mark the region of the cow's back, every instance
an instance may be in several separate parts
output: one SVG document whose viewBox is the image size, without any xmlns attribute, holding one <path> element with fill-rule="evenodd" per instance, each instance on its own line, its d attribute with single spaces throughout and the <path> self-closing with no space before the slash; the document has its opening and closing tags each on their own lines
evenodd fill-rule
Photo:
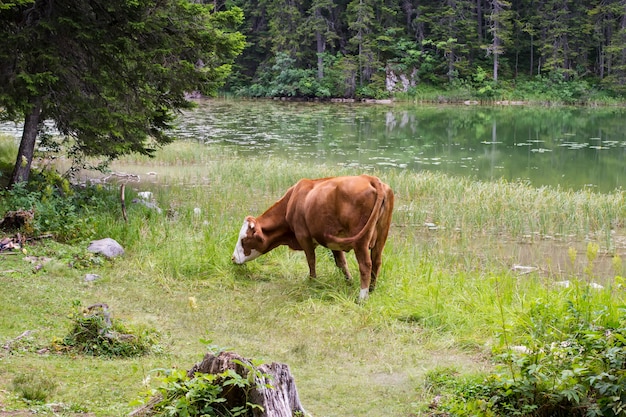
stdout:
<svg viewBox="0 0 626 417">
<path fill-rule="evenodd" d="M 376 204 L 377 197 L 379 192 L 387 193 L 391 190 L 376 177 L 363 175 L 359 176 L 332 177 L 313 180 L 305 179 L 298 182 L 293 188 L 287 210 L 286 218 L 297 238 L 311 238 L 320 244 L 333 248 L 335 242 L 328 237 L 341 238 L 349 238 L 358 234 L 366 225 Z M 348 245 L 340 249 L 351 249 Z M 390 203 L 393 204 L 393 198 Z"/>
</svg>

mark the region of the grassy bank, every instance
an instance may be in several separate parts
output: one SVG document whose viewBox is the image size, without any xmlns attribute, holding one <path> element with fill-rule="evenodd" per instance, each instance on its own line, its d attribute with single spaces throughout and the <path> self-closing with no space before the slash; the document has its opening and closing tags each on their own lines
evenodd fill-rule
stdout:
<svg viewBox="0 0 626 417">
<path fill-rule="evenodd" d="M 202 339 L 252 358 L 287 363 L 295 377 L 303 405 L 314 416 L 392 416 L 425 415 L 436 391 L 431 382 L 433 374 L 470 375 L 493 371 L 491 354 L 528 341 L 530 312 L 542 305 L 546 316 L 562 314 L 565 300 L 587 315 L 603 308 L 602 323 L 617 322 L 624 299 L 621 260 L 624 256 L 624 192 L 602 194 L 533 188 L 521 183 L 471 181 L 438 174 L 397 171 L 375 172 L 396 191 L 396 209 L 377 290 L 364 305 L 355 304 L 359 285 L 345 283 L 328 255 L 318 248 L 318 280 L 310 281 L 304 254 L 280 248 L 244 266 L 231 265 L 230 258 L 244 215 L 259 215 L 299 178 L 358 173 L 350 169 L 267 158 L 246 159 L 224 149 L 180 142 L 160 151 L 156 159 L 125 158 L 112 167 L 127 179 L 128 222 L 124 222 L 118 206 L 108 203 L 104 209 L 80 213 L 83 224 L 67 245 L 45 240 L 29 243 L 26 253 L 1 254 L 0 345 L 11 344 L 11 349 L 0 350 L 0 404 L 6 407 L 26 408 L 15 388 L 15 377 L 26 375 L 55 382 L 44 402 L 61 404 L 61 415 L 86 410 L 98 416 L 120 416 L 134 409 L 130 402 L 155 382 L 153 369 L 190 368 L 208 349 Z M 43 349 L 69 332 L 69 317 L 75 304 L 108 303 L 114 316 L 132 323 L 157 329 L 162 334 L 160 352 L 136 359 L 106 359 L 61 355 Z M 94 258 L 85 251 L 89 240 L 111 236 L 123 245 L 127 254 L 110 262 Z M 138 191 L 152 191 L 162 214 L 130 201 Z M 118 191 L 117 184 L 108 196 L 100 199 L 114 201 Z M 99 274 L 97 281 L 85 282 L 86 273 Z M 358 271 L 352 253 L 348 257 L 351 270 Z M 15 339 L 27 329 L 33 332 L 20 340 Z"/>
</svg>

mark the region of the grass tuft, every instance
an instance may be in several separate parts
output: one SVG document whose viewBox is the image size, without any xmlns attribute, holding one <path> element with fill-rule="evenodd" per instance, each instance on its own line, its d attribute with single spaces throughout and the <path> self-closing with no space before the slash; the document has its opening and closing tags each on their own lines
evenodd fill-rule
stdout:
<svg viewBox="0 0 626 417">
<path fill-rule="evenodd" d="M 30 372 L 32 373 L 17 374 L 13 379 L 12 382 L 13 391 L 24 400 L 30 403 L 40 404 L 44 402 L 53 395 L 58 385 L 55 381 L 44 375 Z"/>
</svg>

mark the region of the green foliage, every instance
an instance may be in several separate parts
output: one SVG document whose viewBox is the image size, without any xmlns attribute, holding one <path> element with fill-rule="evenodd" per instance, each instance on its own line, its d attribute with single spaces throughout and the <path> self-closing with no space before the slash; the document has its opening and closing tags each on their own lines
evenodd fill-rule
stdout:
<svg viewBox="0 0 626 417">
<path fill-rule="evenodd" d="M 1 118 L 17 121 L 26 119 L 22 145 L 18 168 L 30 165 L 38 126 L 51 119 L 60 133 L 71 143 L 70 154 L 75 158 L 83 159 L 92 156 L 110 159 L 129 153 L 152 154 L 156 146 L 169 143 L 173 140 L 167 131 L 172 128 L 176 110 L 192 107 L 185 94 L 194 90 L 213 96 L 231 70 L 231 62 L 244 48 L 244 37 L 235 29 L 244 20 L 241 10 L 235 7 L 225 11 L 213 12 L 212 6 L 181 0 L 169 0 L 155 3 L 149 0 L 126 0 L 104 1 L 72 0 L 64 4 L 35 2 L 31 5 L 15 4 L 0 8 L 0 92 Z M 28 170 L 13 178 L 13 182 L 28 181 Z"/>
<path fill-rule="evenodd" d="M 119 210 L 119 204 L 116 193 L 99 186 L 88 186 L 84 188 L 78 188 L 71 186 L 68 180 L 61 177 L 53 171 L 42 171 L 34 176 L 29 183 L 19 183 L 10 189 L 0 191 L 0 209 L 4 212 L 11 210 L 33 210 L 34 214 L 33 224 L 29 225 L 29 230 L 22 230 L 29 236 L 36 236 L 44 234 L 53 234 L 56 240 L 63 242 L 68 242 L 93 237 L 95 224 L 94 212 L 100 210 Z"/>
<path fill-rule="evenodd" d="M 367 98 L 382 99 L 389 98 L 390 94 L 386 89 L 385 72 L 380 71 L 373 74 L 370 79 L 370 82 L 365 85 L 356 89 L 356 98 Z"/>
<path fill-rule="evenodd" d="M 538 303 L 520 321 L 525 323 L 525 344 L 517 347 L 508 347 L 496 357 L 500 364 L 499 371 L 486 377 L 482 382 L 465 383 L 444 381 L 437 384 L 450 390 L 454 393 L 442 407 L 455 415 L 464 416 L 475 415 L 478 409 L 482 415 L 515 416 L 538 416 L 559 415 L 582 416 L 618 416 L 626 413 L 626 310 L 621 309 L 617 317 L 606 309 L 598 311 L 582 311 L 571 302 L 566 302 L 561 311 L 555 311 L 555 307 Z"/>
<path fill-rule="evenodd" d="M 0 188 L 4 188 L 8 185 L 9 177 L 8 173 L 10 173 L 12 168 L 15 163 L 15 159 L 17 154 L 17 147 L 15 143 L 15 139 L 11 136 L 0 134 Z"/>
<path fill-rule="evenodd" d="M 69 333 L 61 340 L 55 342 L 55 348 L 61 351 L 65 351 L 92 356 L 115 357 L 134 357 L 149 354 L 158 349 L 159 334 L 153 329 L 142 326 L 132 326 L 121 321 L 112 319 L 108 310 L 108 306 L 97 306 L 87 309 L 82 308 L 79 302 L 74 303 L 75 310 L 71 317 L 73 324 Z"/>
<path fill-rule="evenodd" d="M 177 369 L 162 371 L 161 386 L 147 393 L 146 403 L 156 396 L 161 399 L 152 407 L 156 417 L 191 417 L 212 416 L 247 417 L 252 416 L 254 410 L 263 410 L 260 406 L 247 401 L 243 404 L 228 403 L 229 394 L 236 393 L 247 399 L 250 392 L 258 387 L 258 381 L 268 377 L 257 369 L 254 365 L 236 361 L 236 363 L 246 369 L 247 374 L 242 376 L 233 370 L 229 369 L 217 374 L 197 373 L 190 379 L 186 371 Z"/>
<path fill-rule="evenodd" d="M 556 73 L 551 76 L 536 76 L 532 79 L 519 81 L 517 84 L 517 93 L 522 97 L 541 99 L 553 102 L 567 104 L 576 104 L 587 103 L 596 97 L 596 86 L 592 83 L 583 79 L 579 79 L 567 81 L 561 76 Z"/>
<path fill-rule="evenodd" d="M 57 382 L 48 376 L 39 374 L 29 373 L 27 374 L 19 374 L 14 377 L 12 381 L 12 387 L 14 392 L 27 402 L 32 403 L 44 403 L 53 393 L 57 386 Z"/>
<path fill-rule="evenodd" d="M 494 96 L 496 92 L 497 86 L 489 76 L 487 72 L 479 65 L 472 77 L 474 85 L 477 91 L 477 95 L 482 98 L 490 98 Z"/>
<path fill-rule="evenodd" d="M 239 90 L 238 94 L 243 96 L 258 97 L 298 97 L 302 98 L 311 97 L 330 97 L 330 91 L 320 84 L 319 80 L 317 79 L 315 70 L 300 69 L 295 66 L 296 61 L 285 53 L 278 53 L 274 58 L 274 63 L 267 70 L 263 71 L 258 82 Z"/>
</svg>

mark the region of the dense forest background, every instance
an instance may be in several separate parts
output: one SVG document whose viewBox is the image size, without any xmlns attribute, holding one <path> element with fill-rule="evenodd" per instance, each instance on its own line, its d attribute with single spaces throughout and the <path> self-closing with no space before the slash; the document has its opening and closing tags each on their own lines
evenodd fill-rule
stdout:
<svg viewBox="0 0 626 417">
<path fill-rule="evenodd" d="M 400 95 L 413 96 L 428 88 L 454 90 L 471 97 L 492 97 L 522 98 L 536 94 L 555 95 L 561 101 L 574 102 L 621 97 L 626 91 L 626 0 L 369 0 L 225 0 L 215 0 L 215 10 L 221 10 L 236 5 L 244 10 L 245 24 L 239 29 L 247 36 L 248 46 L 238 59 L 228 86 L 231 91 L 248 96 L 260 96 L 381 98 Z"/>
</svg>

